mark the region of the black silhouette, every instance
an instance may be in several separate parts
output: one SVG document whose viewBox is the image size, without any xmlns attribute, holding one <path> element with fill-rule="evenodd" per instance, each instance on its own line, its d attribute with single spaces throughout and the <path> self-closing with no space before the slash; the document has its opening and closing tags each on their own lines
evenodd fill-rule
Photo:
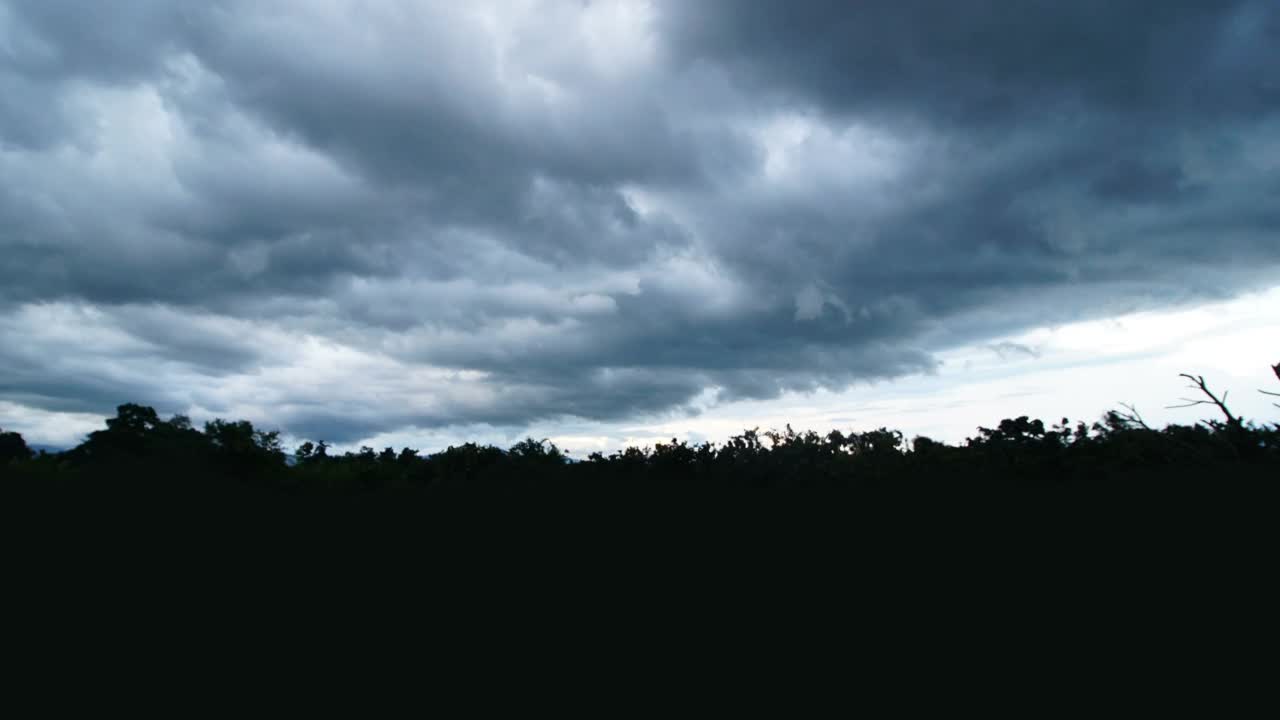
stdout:
<svg viewBox="0 0 1280 720">
<path fill-rule="evenodd" d="M 1280 380 L 1280 362 L 1272 366 L 1272 369 L 1278 380 Z M 1280 393 L 1263 390 L 1259 390 L 1260 393 L 1271 396 L 1280 397 Z M 1280 407 L 1280 403 L 1273 403 L 1276 407 Z"/>
<path fill-rule="evenodd" d="M 0 431 L 0 472 L 9 486 L 134 489 L 156 494 L 211 491 L 322 491 L 357 492 L 384 489 L 429 490 L 453 487 L 522 488 L 641 486 L 671 488 L 728 487 L 851 487 L 906 486 L 971 488 L 1045 484 L 1105 485 L 1109 488 L 1272 481 L 1280 480 L 1280 424 L 1255 424 L 1229 409 L 1225 392 L 1218 396 L 1201 376 L 1184 374 L 1207 399 L 1188 398 L 1180 407 L 1214 406 L 1224 418 L 1154 429 L 1127 403 L 1091 424 L 1063 419 L 1053 426 L 1025 416 L 1003 420 L 956 447 L 919 436 L 908 442 L 900 432 L 884 428 L 850 434 L 749 429 L 723 443 L 691 445 L 679 440 L 607 454 L 595 453 L 578 462 L 548 440 L 526 439 L 507 449 L 469 443 L 425 456 L 411 448 L 331 454 L 326 442 L 303 442 L 290 457 L 281 446 L 279 434 L 255 429 L 250 422 L 214 420 L 198 431 L 184 415 L 162 420 L 152 408 L 128 403 L 80 445 L 63 453 L 33 452 L 18 433 Z M 1280 377 L 1280 363 L 1271 369 Z"/>
</svg>

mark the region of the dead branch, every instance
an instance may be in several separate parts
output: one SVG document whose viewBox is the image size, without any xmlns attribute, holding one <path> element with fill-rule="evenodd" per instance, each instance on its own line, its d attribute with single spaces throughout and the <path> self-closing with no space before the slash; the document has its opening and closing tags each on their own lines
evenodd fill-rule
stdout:
<svg viewBox="0 0 1280 720">
<path fill-rule="evenodd" d="M 1280 363 L 1276 364 L 1271 366 L 1271 368 L 1280 381 Z M 1280 393 L 1272 392 L 1259 389 L 1258 392 L 1269 396 L 1280 397 Z M 1280 403 L 1273 403 L 1276 407 L 1280 407 Z"/>
<path fill-rule="evenodd" d="M 1128 424 L 1137 425 L 1144 429 L 1149 430 L 1151 429 L 1142 417 L 1133 404 L 1123 403 L 1117 403 L 1128 411 L 1126 412 L 1113 411 L 1116 417 Z"/>
<path fill-rule="evenodd" d="M 1230 425 L 1237 426 L 1242 423 L 1229 409 L 1226 403 L 1228 392 L 1224 392 L 1221 398 L 1217 397 L 1208 387 L 1203 377 L 1183 373 L 1178 376 L 1186 378 L 1192 382 L 1191 389 L 1197 389 L 1209 398 L 1209 400 L 1180 398 L 1185 404 L 1168 406 L 1166 408 L 1182 408 L 1200 405 L 1214 405 L 1223 413 Z"/>
</svg>

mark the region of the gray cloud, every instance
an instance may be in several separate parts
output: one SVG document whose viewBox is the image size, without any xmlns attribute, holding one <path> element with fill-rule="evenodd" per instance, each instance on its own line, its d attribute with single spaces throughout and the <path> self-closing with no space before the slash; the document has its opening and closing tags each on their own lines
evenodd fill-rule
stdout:
<svg viewBox="0 0 1280 720">
<path fill-rule="evenodd" d="M 4 315 L 0 399 L 51 410 L 100 411 L 125 400 L 255 417 L 295 432 L 346 441 L 405 426 L 516 425 L 559 418 L 616 419 L 690 409 L 695 398 L 750 399 L 933 370 L 937 351 L 1040 324 L 1233 294 L 1275 282 L 1280 259 L 1280 9 L 1267 0 L 1160 3 L 725 2 L 357 3 L 104 3 L 0 0 L 0 309 Z"/>
</svg>

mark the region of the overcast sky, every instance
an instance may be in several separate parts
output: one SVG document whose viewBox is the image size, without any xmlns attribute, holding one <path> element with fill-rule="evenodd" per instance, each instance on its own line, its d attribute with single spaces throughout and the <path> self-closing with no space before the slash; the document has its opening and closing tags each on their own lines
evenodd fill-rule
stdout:
<svg viewBox="0 0 1280 720">
<path fill-rule="evenodd" d="M 197 418 L 246 418 L 295 438 L 432 448 L 462 439 L 504 442 L 526 435 L 557 438 L 576 453 L 673 436 L 717 440 L 751 425 L 865 429 L 886 425 L 954 441 L 1012 414 L 1094 419 L 1117 401 L 1138 401 L 1158 420 L 1196 419 L 1161 409 L 1185 394 L 1176 372 L 1193 371 L 1221 381 L 1248 417 L 1274 421 L 1280 413 L 1257 394 L 1280 350 L 1280 1 L 940 0 L 439 0 L 0 0 L 0 424 L 38 443 L 73 444 L 125 401 Z"/>
</svg>

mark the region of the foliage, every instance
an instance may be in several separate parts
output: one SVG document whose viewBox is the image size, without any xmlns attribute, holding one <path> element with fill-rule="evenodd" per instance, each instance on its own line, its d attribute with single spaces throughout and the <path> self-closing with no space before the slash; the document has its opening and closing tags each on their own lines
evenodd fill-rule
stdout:
<svg viewBox="0 0 1280 720">
<path fill-rule="evenodd" d="M 590 456 L 577 463 L 551 441 L 528 438 L 507 449 L 467 442 L 426 456 L 415 449 L 369 448 L 335 455 L 326 442 L 304 442 L 287 455 L 278 432 L 259 430 L 247 421 L 212 420 L 198 431 L 184 415 L 162 420 L 153 408 L 127 403 L 77 447 L 63 453 L 32 453 L 19 433 L 0 431 L 0 473 L 21 481 L 64 485 L 116 483 L 120 486 L 175 491 L 196 488 L 360 492 L 382 489 L 569 487 L 871 487 L 897 485 L 960 487 L 1061 484 L 1118 486 L 1146 484 L 1247 482 L 1280 478 L 1280 426 L 1255 424 L 1235 416 L 1198 376 L 1188 376 L 1210 399 L 1221 410 L 1225 419 L 1154 429 L 1130 406 L 1108 412 L 1092 425 L 1063 418 L 1052 425 L 1024 416 L 1004 420 L 956 446 L 883 428 L 851 433 L 749 429 L 721 444 L 678 441 Z"/>
<path fill-rule="evenodd" d="M 0 429 L 0 465 L 30 459 L 32 453 L 22 436 L 15 432 L 6 432 Z"/>
</svg>

